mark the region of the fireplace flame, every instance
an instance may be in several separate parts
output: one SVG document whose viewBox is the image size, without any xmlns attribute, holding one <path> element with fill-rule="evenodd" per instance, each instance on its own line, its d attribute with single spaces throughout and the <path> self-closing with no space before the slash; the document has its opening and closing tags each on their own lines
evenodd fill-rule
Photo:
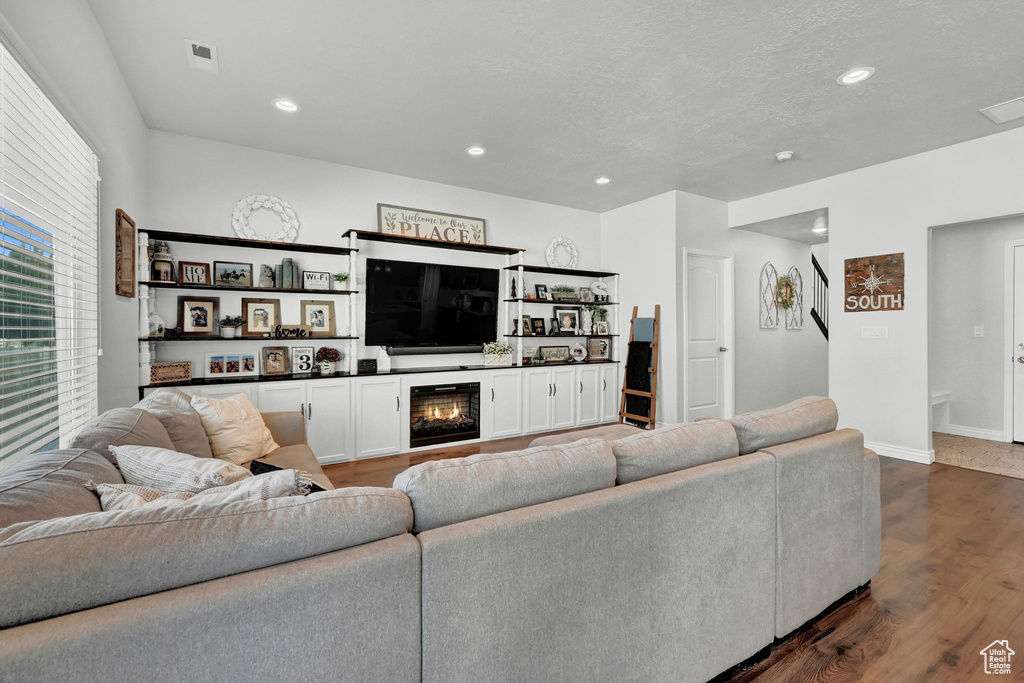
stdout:
<svg viewBox="0 0 1024 683">
<path fill-rule="evenodd" d="M 453 406 L 450 412 L 442 412 L 441 408 L 434 406 L 432 413 L 432 419 L 436 420 L 449 419 L 457 419 L 461 414 L 461 412 L 457 406 Z"/>
</svg>

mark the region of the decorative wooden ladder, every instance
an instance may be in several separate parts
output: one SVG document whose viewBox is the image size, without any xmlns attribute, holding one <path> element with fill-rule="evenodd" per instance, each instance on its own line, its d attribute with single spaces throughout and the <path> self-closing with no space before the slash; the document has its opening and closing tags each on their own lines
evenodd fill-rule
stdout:
<svg viewBox="0 0 1024 683">
<path fill-rule="evenodd" d="M 638 308 L 634 306 L 631 321 L 625 368 L 623 375 L 623 389 L 620 402 L 619 423 L 630 422 L 639 426 L 643 425 L 648 429 L 654 429 L 656 422 L 656 411 L 660 306 L 656 304 L 653 318 L 638 318 Z"/>
</svg>

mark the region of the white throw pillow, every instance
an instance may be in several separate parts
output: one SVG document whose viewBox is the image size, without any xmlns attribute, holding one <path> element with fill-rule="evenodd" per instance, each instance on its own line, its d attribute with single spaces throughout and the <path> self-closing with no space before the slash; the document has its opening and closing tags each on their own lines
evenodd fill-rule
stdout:
<svg viewBox="0 0 1024 683">
<path fill-rule="evenodd" d="M 158 447 L 133 446 L 110 446 L 109 450 L 115 458 L 126 484 L 150 488 L 167 493 L 189 492 L 194 493 L 213 487 L 223 486 L 251 477 L 251 473 L 243 467 L 213 458 L 202 458 Z"/>
<path fill-rule="evenodd" d="M 100 497 L 101 506 L 104 511 L 187 505 L 218 505 L 235 502 L 267 500 L 272 498 L 305 495 L 309 491 L 311 480 L 308 476 L 296 470 L 281 470 L 251 477 L 229 485 L 210 488 L 197 493 L 166 493 L 150 488 L 126 484 L 99 484 L 94 489 Z"/>
<path fill-rule="evenodd" d="M 279 448 L 265 424 L 259 411 L 245 394 L 238 394 L 225 399 L 220 399 L 198 396 L 192 396 L 191 406 L 198 412 L 210 443 L 214 457 L 239 465 L 244 464 L 268 454 Z"/>
</svg>

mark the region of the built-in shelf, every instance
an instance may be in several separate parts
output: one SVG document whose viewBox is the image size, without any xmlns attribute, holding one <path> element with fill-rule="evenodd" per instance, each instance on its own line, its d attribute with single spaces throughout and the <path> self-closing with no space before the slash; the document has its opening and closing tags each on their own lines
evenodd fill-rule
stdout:
<svg viewBox="0 0 1024 683">
<path fill-rule="evenodd" d="M 288 343 L 314 342 L 332 340 L 355 340 L 360 338 L 355 336 L 320 336 L 299 338 L 295 337 L 284 338 L 241 336 L 227 338 L 212 336 L 185 336 L 173 338 L 139 338 L 140 342 L 154 341 L 159 342 L 179 342 L 183 341 L 190 342 L 229 342 L 248 341 L 275 342 L 283 344 Z"/>
<path fill-rule="evenodd" d="M 211 290 L 228 292 L 232 291 L 243 292 L 290 293 L 297 293 L 317 295 L 347 295 L 356 294 L 358 290 L 314 290 L 299 288 L 288 288 L 240 287 L 170 282 L 164 281 L 143 281 L 138 284 L 156 288 L 168 288 L 190 290 Z"/>
<path fill-rule="evenodd" d="M 308 380 L 342 378 L 351 377 L 350 373 L 342 371 L 325 374 L 292 374 L 267 376 L 263 375 L 253 375 L 234 377 L 219 377 L 197 378 L 174 382 L 166 382 L 157 384 L 139 385 L 140 393 L 146 389 L 154 389 L 166 387 L 203 386 L 234 384 L 245 384 L 257 382 L 266 382 L 300 380 Z"/>
<path fill-rule="evenodd" d="M 513 255 L 525 251 L 525 249 L 499 246 L 495 245 L 486 245 L 455 243 L 446 242 L 416 237 L 402 236 L 385 233 L 355 230 L 350 230 L 344 233 L 345 238 L 354 235 L 360 240 L 383 242 L 448 249 L 507 255 Z"/>
<path fill-rule="evenodd" d="M 335 247 L 324 245 L 318 245 L 247 239 L 210 235 L 154 230 L 140 230 L 148 235 L 149 239 L 187 243 L 205 244 L 247 248 L 268 249 L 274 250 L 337 255 L 347 255 L 356 250 L 346 247 Z"/>
<path fill-rule="evenodd" d="M 553 274 L 556 275 L 590 277 L 595 278 L 616 277 L 618 273 L 560 268 L 549 267 L 545 266 L 523 265 L 515 265 L 511 266 L 507 266 L 506 270 L 518 271 L 520 268 L 525 272 Z"/>
<path fill-rule="evenodd" d="M 527 303 L 552 305 L 569 304 L 591 304 L 601 306 L 605 306 L 620 305 L 616 302 L 602 302 L 571 300 L 559 300 L 559 301 L 548 299 L 504 299 L 504 303 Z"/>
<path fill-rule="evenodd" d="M 529 335 L 515 334 L 505 334 L 504 337 L 525 338 L 541 338 L 562 339 L 585 338 L 602 338 L 617 337 L 620 335 L 614 334 L 605 334 L 557 335 L 552 335 L 548 334 L 544 335 L 533 334 Z"/>
</svg>

